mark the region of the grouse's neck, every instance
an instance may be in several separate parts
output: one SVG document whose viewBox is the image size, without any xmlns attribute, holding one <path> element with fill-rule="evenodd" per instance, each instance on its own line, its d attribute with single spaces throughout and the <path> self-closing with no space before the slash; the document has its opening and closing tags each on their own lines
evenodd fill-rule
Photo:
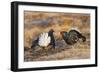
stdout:
<svg viewBox="0 0 100 73">
<path fill-rule="evenodd" d="M 53 36 L 53 32 L 48 32 L 49 37 L 50 36 Z"/>
<path fill-rule="evenodd" d="M 68 40 L 68 33 L 66 32 L 62 34 L 63 39 L 66 41 Z"/>
</svg>

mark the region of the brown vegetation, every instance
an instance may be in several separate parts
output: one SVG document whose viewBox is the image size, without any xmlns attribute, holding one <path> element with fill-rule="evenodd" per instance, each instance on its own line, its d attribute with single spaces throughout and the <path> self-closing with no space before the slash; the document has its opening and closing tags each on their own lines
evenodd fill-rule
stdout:
<svg viewBox="0 0 100 73">
<path fill-rule="evenodd" d="M 50 60 L 54 60 L 71 59 L 83 59 L 90 58 L 90 15 L 88 14 L 83 14 L 61 13 L 52 13 L 44 12 L 46 13 L 42 12 L 33 12 L 25 11 L 24 13 L 24 17 L 25 23 L 24 21 L 25 26 L 24 31 L 24 45 L 25 49 L 24 54 L 24 60 L 27 61 L 39 61 Z M 37 51 L 29 47 L 32 45 L 32 40 L 34 40 L 43 32 L 47 32 L 51 29 L 54 29 L 55 33 L 54 33 L 56 41 L 56 49 L 41 50 L 40 46 L 35 48 L 40 50 Z M 74 28 L 72 27 L 76 28 L 82 32 L 82 33 L 86 38 L 87 39 L 86 42 L 82 43 L 84 42 L 79 42 L 74 45 L 71 46 L 66 44 L 62 39 L 61 35 L 60 34 L 61 31 L 68 31 L 72 28 Z M 47 25 L 45 22 L 45 26 L 41 21 L 43 20 L 45 21 L 45 20 L 49 18 L 50 16 L 52 21 L 53 22 L 49 22 L 49 20 Z M 32 22 L 36 20 L 37 20 L 38 24 L 37 24 L 34 22 Z M 40 25 L 40 21 L 41 23 Z"/>
</svg>

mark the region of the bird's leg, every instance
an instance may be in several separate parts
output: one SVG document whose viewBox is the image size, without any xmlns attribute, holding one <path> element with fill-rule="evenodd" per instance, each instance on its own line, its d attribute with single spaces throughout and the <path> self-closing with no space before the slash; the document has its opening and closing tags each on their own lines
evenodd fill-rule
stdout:
<svg viewBox="0 0 100 73">
<path fill-rule="evenodd" d="M 52 44 L 50 47 L 51 48 L 49 48 L 51 52 L 54 52 L 55 50 L 55 46 L 54 48 Z"/>
<path fill-rule="evenodd" d="M 73 44 L 71 47 L 73 50 L 75 48 Z"/>
<path fill-rule="evenodd" d="M 47 54 L 47 48 L 46 47 L 42 47 L 42 54 L 43 52 L 46 56 Z"/>
</svg>

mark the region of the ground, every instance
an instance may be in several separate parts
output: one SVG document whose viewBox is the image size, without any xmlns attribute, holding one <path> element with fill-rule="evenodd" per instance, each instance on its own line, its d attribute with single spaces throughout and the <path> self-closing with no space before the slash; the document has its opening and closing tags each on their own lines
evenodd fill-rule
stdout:
<svg viewBox="0 0 100 73">
<path fill-rule="evenodd" d="M 65 60 L 72 59 L 70 60 L 75 59 L 86 59 L 90 58 L 90 46 L 89 48 L 90 45 L 88 39 L 87 41 L 83 43 L 79 43 L 79 42 L 72 46 L 70 45 L 68 45 L 65 43 L 64 42 L 63 40 L 59 42 L 55 42 L 60 45 L 56 45 L 56 46 L 55 50 L 54 48 L 50 49 L 52 48 L 46 50 L 37 46 L 36 49 L 38 47 L 39 50 L 34 50 L 34 48 L 30 48 L 29 50 L 29 47 L 26 51 L 25 49 L 25 52 L 24 55 L 25 53 L 24 57 L 25 61 L 43 61 L 56 60 L 60 60 L 67 59 Z M 62 43 L 63 41 L 63 44 L 60 43 Z"/>
<path fill-rule="evenodd" d="M 24 20 L 25 18 L 24 23 L 25 27 L 24 28 L 24 61 L 28 62 L 33 61 L 42 61 L 59 60 L 67 60 L 72 59 L 70 60 L 77 59 L 86 59 L 90 58 L 90 49 L 91 51 L 90 44 L 91 46 L 90 41 L 90 16 L 89 14 L 79 13 L 53 13 L 45 12 L 25 11 L 24 14 Z M 51 28 L 52 29 L 55 31 L 54 34 L 56 42 L 56 46 L 54 50 L 54 48 L 47 47 L 44 49 L 38 46 L 34 47 L 36 48 L 31 48 L 32 42 L 33 41 L 42 33 L 44 32 L 48 32 Z M 81 40 L 76 43 L 77 44 L 71 45 L 66 44 L 62 38 L 61 34 L 59 33 L 62 31 L 66 31 L 67 33 L 70 29 L 74 28 L 75 28 L 79 30 L 82 34 L 83 35 L 86 37 L 86 42 L 82 42 Z"/>
</svg>

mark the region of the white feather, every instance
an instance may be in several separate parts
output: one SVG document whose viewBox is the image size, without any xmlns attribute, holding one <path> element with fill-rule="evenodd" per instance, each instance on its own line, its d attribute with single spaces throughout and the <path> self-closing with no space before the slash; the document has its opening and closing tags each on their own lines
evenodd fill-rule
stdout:
<svg viewBox="0 0 100 73">
<path fill-rule="evenodd" d="M 41 35 L 40 33 L 38 44 L 43 47 L 44 47 L 48 46 L 51 40 L 51 39 L 48 35 L 48 33 L 42 33 Z"/>
<path fill-rule="evenodd" d="M 68 31 L 72 30 L 76 30 L 81 33 L 81 32 L 78 28 L 74 27 L 72 28 Z"/>
</svg>

